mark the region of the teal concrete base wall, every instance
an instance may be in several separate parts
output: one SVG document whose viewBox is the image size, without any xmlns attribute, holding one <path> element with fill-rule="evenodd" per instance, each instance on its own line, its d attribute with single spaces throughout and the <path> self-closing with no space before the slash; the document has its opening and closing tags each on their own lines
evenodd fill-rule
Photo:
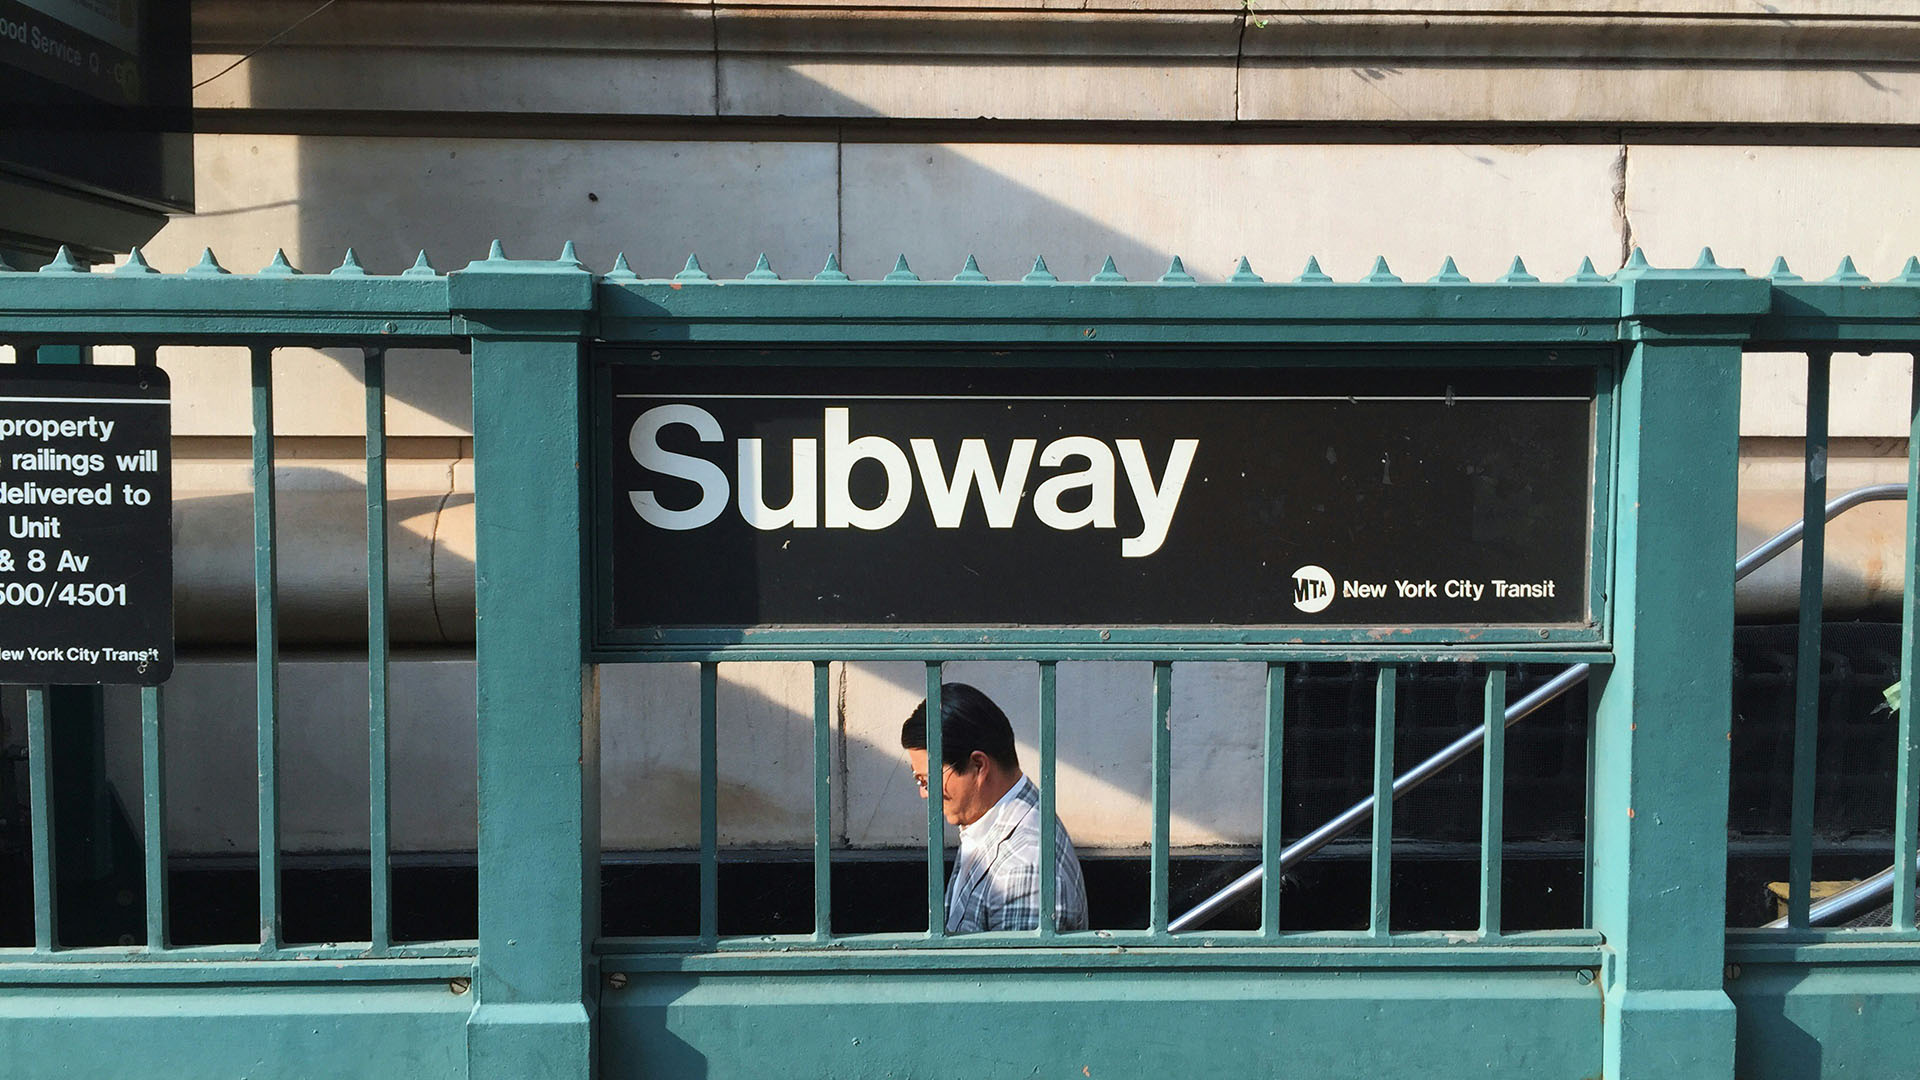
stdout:
<svg viewBox="0 0 1920 1080">
<path fill-rule="evenodd" d="M 1742 1080 L 1819 1080 L 1823 1078 L 1912 1077 L 1920 1074 L 1920 964 L 1895 964 L 1828 966 L 1739 964 L 1739 977 L 1728 981 L 1727 990 L 1737 1006 L 1736 1077 Z"/>
<path fill-rule="evenodd" d="M 1598 1075 L 1601 1061 L 1600 991 L 1570 971 L 1447 971 L 1127 972 L 1109 969 L 1036 973 L 814 973 L 775 975 L 634 975 L 625 988 L 602 994 L 600 1075 L 670 1080 L 791 1077 L 882 1078 L 1090 1077 L 1094 1080 L 1159 1080 L 1181 1076 L 1234 1076 L 1306 1080 L 1372 1080 L 1389 1075 L 1580 1080 Z"/>
<path fill-rule="evenodd" d="M 332 1080 L 436 1080 L 467 1077 L 466 1028 L 473 1001 L 470 994 L 456 995 L 441 981 L 423 985 L 124 987 L 12 987 L 0 989 L 0 1074 L 11 1080 L 94 1080 L 105 1077 L 138 1077 L 142 1080 L 207 1080 L 213 1078 Z"/>
</svg>

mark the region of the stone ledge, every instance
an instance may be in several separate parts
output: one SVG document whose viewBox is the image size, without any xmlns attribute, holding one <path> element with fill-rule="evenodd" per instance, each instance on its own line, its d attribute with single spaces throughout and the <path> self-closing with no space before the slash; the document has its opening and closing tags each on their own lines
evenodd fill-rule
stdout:
<svg viewBox="0 0 1920 1080">
<path fill-rule="evenodd" d="M 850 118 L 1421 123 L 1906 125 L 1920 123 L 1920 11 L 1886 0 L 1827 3 L 1781 0 L 1779 16 L 1720 0 L 1490 0 L 1411 13 L 1380 0 L 1320 0 L 1251 16 L 1222 0 L 1093 0 L 1093 7 L 1064 9 L 1054 0 L 922 0 L 914 5 L 773 0 L 695 5 L 657 0 L 537 4 L 466 0 L 367 0 L 320 19 L 198 91 L 195 105 L 206 110 L 764 118 Z M 304 13 L 296 3 L 204 0 L 196 5 L 196 78 L 206 78 Z"/>
</svg>

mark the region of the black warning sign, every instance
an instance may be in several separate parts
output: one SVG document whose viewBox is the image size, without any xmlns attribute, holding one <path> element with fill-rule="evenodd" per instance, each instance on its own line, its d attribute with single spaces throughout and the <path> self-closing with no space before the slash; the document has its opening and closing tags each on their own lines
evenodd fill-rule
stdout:
<svg viewBox="0 0 1920 1080">
<path fill-rule="evenodd" d="M 0 683 L 159 685 L 173 667 L 169 382 L 159 368 L 10 365 L 0 369 L 0 635 Z"/>
</svg>

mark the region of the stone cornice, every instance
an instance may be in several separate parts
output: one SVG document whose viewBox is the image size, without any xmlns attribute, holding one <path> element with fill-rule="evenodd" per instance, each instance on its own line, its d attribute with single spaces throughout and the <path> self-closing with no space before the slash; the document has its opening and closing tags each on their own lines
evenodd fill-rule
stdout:
<svg viewBox="0 0 1920 1080">
<path fill-rule="evenodd" d="M 1290 0 L 1283 10 L 1245 9 L 1227 0 L 1033 0 L 819 3 L 815 0 L 685 3 L 651 0 L 534 3 L 493 0 L 345 0 L 196 95 L 201 109 L 656 116 L 961 118 L 1388 123 L 1920 124 L 1920 9 L 1904 0 L 1777 0 L 1769 13 L 1744 0 L 1520 0 L 1416 4 L 1383 0 Z M 294 0 L 196 0 L 196 77 L 202 80 L 311 10 Z"/>
</svg>

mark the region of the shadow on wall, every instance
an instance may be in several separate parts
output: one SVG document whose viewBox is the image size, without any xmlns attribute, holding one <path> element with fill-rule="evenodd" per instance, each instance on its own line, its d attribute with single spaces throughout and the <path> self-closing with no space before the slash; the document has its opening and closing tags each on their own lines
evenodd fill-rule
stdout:
<svg viewBox="0 0 1920 1080">
<path fill-rule="evenodd" d="M 278 621 L 283 645 L 293 647 L 360 646 L 368 639 L 368 590 L 366 529 L 360 480 L 344 492 L 336 470 L 283 465 L 276 466 Z M 174 520 L 176 634 L 180 644 L 197 648 L 254 645 L 253 498 L 250 494 L 199 495 L 177 491 Z M 440 524 L 450 513 L 471 512 L 471 493 L 399 496 L 388 499 L 388 607 L 392 640 L 411 646 L 469 644 L 473 639 L 474 567 L 471 559 L 440 539 Z"/>
</svg>

